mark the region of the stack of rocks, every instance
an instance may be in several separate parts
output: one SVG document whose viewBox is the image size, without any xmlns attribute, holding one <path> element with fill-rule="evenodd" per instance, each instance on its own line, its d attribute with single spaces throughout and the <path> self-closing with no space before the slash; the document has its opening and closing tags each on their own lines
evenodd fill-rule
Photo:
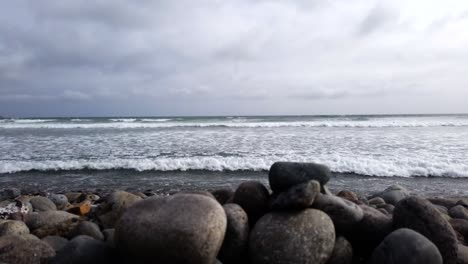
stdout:
<svg viewBox="0 0 468 264">
<path fill-rule="evenodd" d="M 12 263 L 194 263 L 207 264 L 222 263 L 226 264 L 243 263 L 259 264 L 294 263 L 338 264 L 355 263 L 414 263 L 435 264 L 468 263 L 468 208 L 468 200 L 439 198 L 425 199 L 409 193 L 404 187 L 396 185 L 369 197 L 363 197 L 345 189 L 334 195 L 325 187 L 332 174 L 326 166 L 310 163 L 278 162 L 273 164 L 269 172 L 269 189 L 260 182 L 252 181 L 241 183 L 235 191 L 224 189 L 207 192 L 182 192 L 172 195 L 156 195 L 149 197 L 141 193 L 135 194 L 117 190 L 103 198 L 87 193 L 47 194 L 30 196 L 22 195 L 17 191 L 0 192 L 4 200 L 0 204 L 5 220 L 0 221 L 0 262 Z"/>
</svg>

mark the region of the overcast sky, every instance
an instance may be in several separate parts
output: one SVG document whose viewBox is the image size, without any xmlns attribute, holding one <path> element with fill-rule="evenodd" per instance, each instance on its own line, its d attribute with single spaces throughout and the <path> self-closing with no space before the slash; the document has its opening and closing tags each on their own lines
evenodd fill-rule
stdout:
<svg viewBox="0 0 468 264">
<path fill-rule="evenodd" d="M 103 0 L 85 1 L 29 0 L 3 1 L 0 11 L 0 116 L 92 116 L 115 115 L 217 115 L 282 114 L 457 113 L 468 112 L 468 1 L 456 0 L 435 1 L 309 0 L 218 0 L 141 0 L 137 1 Z"/>
</svg>

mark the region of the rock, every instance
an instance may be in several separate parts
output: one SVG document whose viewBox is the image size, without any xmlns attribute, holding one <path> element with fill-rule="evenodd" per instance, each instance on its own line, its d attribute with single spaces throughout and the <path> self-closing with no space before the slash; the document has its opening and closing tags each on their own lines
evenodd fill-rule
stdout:
<svg viewBox="0 0 468 264">
<path fill-rule="evenodd" d="M 468 264 L 468 247 L 460 244 L 458 244 L 458 255 L 457 264 Z"/>
<path fill-rule="evenodd" d="M 147 263 L 205 263 L 210 264 L 214 262 L 224 239 L 227 224 L 226 215 L 223 208 L 216 200 L 203 195 L 193 194 L 177 194 L 172 196 L 162 197 L 152 197 L 136 203 L 126 210 L 115 229 L 115 242 L 118 249 L 133 262 Z"/>
<path fill-rule="evenodd" d="M 399 264 L 403 263 L 408 264 L 418 264 L 422 263 L 427 264 L 441 264 L 443 263 L 441 254 L 437 248 L 432 242 L 422 235 L 410 229 L 402 228 L 404 229 L 398 229 L 387 236 L 374 251 L 370 259 L 369 264 Z"/>
<path fill-rule="evenodd" d="M 394 226 L 397 228 L 409 228 L 414 230 L 425 236 L 437 246 L 443 258 L 445 264 L 454 264 L 457 260 L 457 239 L 454 231 L 450 224 L 446 221 L 432 204 L 428 200 L 417 197 L 408 197 L 398 203 L 395 208 L 393 216 L 394 222 Z"/>
<path fill-rule="evenodd" d="M 0 224 L 0 236 L 11 235 L 16 235 L 20 236 L 22 235 L 29 234 L 30 233 L 29 229 L 24 222 L 20 221 L 8 220 Z"/>
<path fill-rule="evenodd" d="M 89 214 L 91 209 L 91 201 L 89 200 L 85 200 L 78 204 L 67 209 L 67 212 L 80 216 L 85 216 Z"/>
<path fill-rule="evenodd" d="M 234 196 L 234 191 L 230 189 L 219 189 L 212 192 L 213 195 L 220 204 L 222 205 L 226 204 L 229 199 Z"/>
<path fill-rule="evenodd" d="M 6 219 L 23 220 L 24 216 L 30 212 L 29 208 L 23 203 L 21 201 L 17 201 L 11 202 L 7 201 L 7 203 L 1 207 L 0 208 L 0 219 Z"/>
<path fill-rule="evenodd" d="M 351 264 L 353 260 L 353 251 L 352 246 L 349 241 L 347 241 L 344 237 L 340 236 L 336 238 L 335 245 L 331 256 L 327 262 L 325 263 L 330 264 Z"/>
<path fill-rule="evenodd" d="M 39 196 L 35 196 L 37 197 L 32 197 L 30 200 L 30 202 L 35 212 L 36 211 L 40 212 L 43 211 L 53 211 L 57 210 L 57 208 L 55 204 L 49 199 L 45 197 Z"/>
<path fill-rule="evenodd" d="M 307 208 L 311 206 L 314 201 L 316 196 L 320 193 L 320 183 L 316 181 L 311 181 L 296 185 L 290 188 L 285 191 L 271 197 L 270 200 L 270 206 L 271 210 L 298 210 Z"/>
<path fill-rule="evenodd" d="M 332 176 L 331 172 L 327 166 L 319 164 L 313 163 L 282 162 L 275 162 L 271 167 L 269 173 L 269 180 L 270 186 L 274 193 L 278 193 L 283 191 L 295 185 L 307 182 L 311 180 L 315 180 L 319 182 L 322 186 L 326 184 Z"/>
<path fill-rule="evenodd" d="M 114 247 L 115 247 L 114 239 L 115 229 L 106 229 L 102 231 L 102 232 L 104 236 L 104 240 L 109 246 Z"/>
<path fill-rule="evenodd" d="M 450 219 L 449 222 L 453 229 L 457 232 L 461 234 L 464 238 L 468 238 L 468 220 L 460 219 Z"/>
<path fill-rule="evenodd" d="M 140 197 L 130 193 L 122 191 L 115 191 L 105 198 L 104 202 L 100 204 L 96 211 L 96 215 L 98 219 L 104 228 L 113 228 L 120 217 L 129 206 L 137 202 L 142 200 Z"/>
<path fill-rule="evenodd" d="M 32 233 L 38 237 L 41 238 L 48 236 L 55 236 L 70 237 L 71 232 L 82 222 L 82 219 L 72 218 L 58 223 L 45 224 L 38 228 L 33 230 Z"/>
<path fill-rule="evenodd" d="M 4 189 L 0 190 L 0 201 L 6 200 L 10 200 L 14 199 L 19 196 L 21 195 L 21 191 L 19 189 L 15 188 L 6 188 L 8 189 Z"/>
<path fill-rule="evenodd" d="M 386 204 L 383 198 L 379 197 L 375 197 L 369 200 L 369 204 L 372 205 L 377 206 Z"/>
<path fill-rule="evenodd" d="M 366 205 L 358 205 L 362 210 L 364 215 L 361 221 L 357 224 L 351 230 L 346 230 L 345 235 L 347 239 L 349 239 L 353 246 L 353 251 L 358 255 L 367 258 L 372 252 L 380 243 L 392 230 L 392 219 L 390 216 L 386 215 L 374 208 L 370 207 Z"/>
<path fill-rule="evenodd" d="M 458 200 L 456 204 L 457 205 L 461 205 L 465 207 L 465 208 L 468 207 L 468 201 L 465 197 L 465 199 Z"/>
<path fill-rule="evenodd" d="M 30 229 L 31 231 L 40 227 L 44 225 L 52 225 L 61 223 L 67 220 L 73 219 L 77 219 L 79 218 L 75 215 L 62 211 L 43 211 L 45 212 L 31 213 L 27 214 L 26 219 L 25 217 L 25 222 Z"/>
<path fill-rule="evenodd" d="M 223 207 L 225 211 L 227 218 L 227 225 L 226 232 L 223 243 L 218 255 L 218 259 L 222 261 L 222 263 L 227 264 L 245 263 L 248 258 L 247 253 L 249 233 L 249 228 L 248 217 L 244 210 L 240 206 L 236 204 L 225 204 Z"/>
<path fill-rule="evenodd" d="M 78 236 L 68 242 L 57 254 L 50 262 L 52 264 L 61 264 L 65 263 L 72 264 L 88 264 L 94 263 L 98 264 L 115 263 L 116 260 L 114 250 L 109 246 L 103 242 L 99 241 L 87 236 L 81 235 L 83 236 Z"/>
<path fill-rule="evenodd" d="M 394 206 L 391 204 L 382 204 L 384 205 L 380 205 L 379 204 L 378 209 L 384 209 L 387 213 L 391 215 L 391 213 L 392 215 L 395 207 L 396 206 Z"/>
<path fill-rule="evenodd" d="M 62 194 L 52 194 L 54 193 L 50 194 L 49 193 L 48 197 L 56 206 L 58 210 L 63 210 L 68 204 L 68 200 L 66 196 Z"/>
<path fill-rule="evenodd" d="M 336 196 L 326 195 L 322 194 L 318 194 L 312 206 L 312 207 L 320 210 L 326 213 L 333 221 L 335 227 L 339 232 L 347 230 L 353 227 L 363 219 L 364 214 L 361 208 L 355 204 L 349 201 Z"/>
<path fill-rule="evenodd" d="M 456 205 L 457 205 L 458 200 L 454 199 L 443 198 L 437 197 L 433 197 L 435 198 L 428 198 L 429 202 L 430 202 L 435 205 L 438 205 L 446 207 L 448 210 Z"/>
<path fill-rule="evenodd" d="M 359 199 L 357 195 L 354 192 L 346 190 L 341 190 L 337 195 L 337 196 L 350 201 L 354 203 L 358 203 Z"/>
<path fill-rule="evenodd" d="M 86 235 L 91 237 L 97 240 L 104 240 L 104 236 L 100 230 L 98 225 L 94 223 L 88 221 L 84 221 L 80 223 L 73 229 L 71 231 L 68 235 L 69 238 L 71 238 L 82 235 Z"/>
<path fill-rule="evenodd" d="M 385 202 L 386 203 L 390 204 L 395 205 L 401 200 L 409 196 L 410 196 L 410 192 L 405 188 L 399 185 L 392 185 L 386 189 L 382 192 L 375 194 L 372 196 L 373 198 L 378 197 L 382 198 Z"/>
<path fill-rule="evenodd" d="M 67 193 L 63 194 L 67 197 L 67 200 L 71 203 L 82 202 L 78 200 L 82 197 L 83 193 L 79 192 L 69 192 L 71 193 Z"/>
<path fill-rule="evenodd" d="M 47 263 L 47 261 L 55 255 L 55 251 L 47 244 L 37 239 L 33 239 L 27 236 L 16 236 L 8 235 L 0 237 L 0 262 L 19 264 L 34 264 Z"/>
<path fill-rule="evenodd" d="M 335 244 L 335 232 L 333 223 L 329 217 L 324 213 L 318 210 L 312 209 L 307 209 L 300 211 L 292 211 L 272 212 L 265 215 L 257 222 L 250 235 L 249 248 L 250 257 L 252 264 L 264 264 L 291 263 L 314 264 L 321 264 L 325 263 L 331 255 Z"/>
<path fill-rule="evenodd" d="M 449 214 L 452 218 L 463 219 L 468 220 L 468 209 L 461 205 L 457 205 L 449 209 Z"/>
<path fill-rule="evenodd" d="M 46 243 L 57 252 L 58 251 L 62 249 L 63 247 L 67 245 L 68 241 L 67 239 L 59 236 L 47 236 L 41 239 L 41 240 Z"/>
<path fill-rule="evenodd" d="M 233 198 L 233 202 L 241 206 L 248 215 L 249 221 L 250 226 L 253 226 L 256 221 L 268 211 L 269 193 L 266 187 L 262 183 L 255 181 L 247 181 L 239 185 L 234 194 Z"/>
<path fill-rule="evenodd" d="M 440 205 L 437 205 L 433 204 L 433 205 L 440 213 L 448 215 L 449 214 L 449 210 L 445 207 Z"/>
</svg>

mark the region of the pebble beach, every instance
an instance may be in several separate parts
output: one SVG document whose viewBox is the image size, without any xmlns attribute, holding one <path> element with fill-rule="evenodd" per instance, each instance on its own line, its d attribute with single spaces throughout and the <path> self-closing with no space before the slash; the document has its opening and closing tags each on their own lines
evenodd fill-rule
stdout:
<svg viewBox="0 0 468 264">
<path fill-rule="evenodd" d="M 246 180 L 235 188 L 183 191 L 172 194 L 162 194 L 151 191 L 133 192 L 114 190 L 103 192 L 72 192 L 60 193 L 44 192 L 28 193 L 16 188 L 5 188 L 0 191 L 0 263 L 165 263 L 249 263 L 253 264 L 274 263 L 317 263 L 321 264 L 356 263 L 455 263 L 468 263 L 468 197 L 454 197 L 449 194 L 444 197 L 421 195 L 400 185 L 390 185 L 380 191 L 369 194 L 356 193 L 345 188 L 331 192 L 326 185 L 333 176 L 328 167 L 318 163 L 276 162 L 271 167 L 264 181 Z"/>
</svg>

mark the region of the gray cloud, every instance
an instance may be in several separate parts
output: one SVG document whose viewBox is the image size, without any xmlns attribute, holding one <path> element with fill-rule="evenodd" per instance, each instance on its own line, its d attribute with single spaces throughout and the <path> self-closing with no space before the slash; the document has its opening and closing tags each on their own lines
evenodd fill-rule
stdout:
<svg viewBox="0 0 468 264">
<path fill-rule="evenodd" d="M 435 1 L 407 2 L 402 0 L 389 2 L 369 0 L 343 1 L 291 1 L 261 0 L 219 1 L 215 0 L 143 1 L 104 0 L 92 1 L 44 1 L 18 0 L 5 3 L 0 11 L 0 115 L 102 115 L 267 114 L 286 114 L 432 112 L 426 105 L 437 104 L 437 112 L 468 112 L 468 107 L 460 98 L 468 96 L 466 73 L 468 69 L 468 35 L 463 32 L 468 26 L 468 5 L 461 1 L 442 3 Z M 413 99 L 411 106 L 402 106 L 397 102 L 405 96 Z M 309 109 L 310 101 L 321 108 Z"/>
</svg>

